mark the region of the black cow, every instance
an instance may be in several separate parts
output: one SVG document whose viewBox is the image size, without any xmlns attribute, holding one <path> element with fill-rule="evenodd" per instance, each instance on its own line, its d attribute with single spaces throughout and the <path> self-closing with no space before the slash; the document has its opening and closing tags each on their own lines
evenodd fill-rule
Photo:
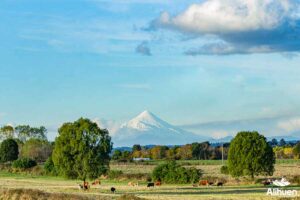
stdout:
<svg viewBox="0 0 300 200">
<path fill-rule="evenodd" d="M 222 182 L 218 182 L 217 185 L 218 186 L 223 186 L 223 183 Z"/>
<path fill-rule="evenodd" d="M 155 184 L 153 183 L 149 183 L 148 182 L 147 187 L 154 187 Z"/>
<path fill-rule="evenodd" d="M 111 192 L 114 193 L 115 193 L 116 189 L 117 188 L 111 187 Z"/>
</svg>

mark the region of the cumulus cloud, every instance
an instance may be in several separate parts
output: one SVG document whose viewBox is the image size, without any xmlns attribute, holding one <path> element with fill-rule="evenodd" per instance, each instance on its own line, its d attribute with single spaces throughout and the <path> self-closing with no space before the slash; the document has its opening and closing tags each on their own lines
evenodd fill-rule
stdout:
<svg viewBox="0 0 300 200">
<path fill-rule="evenodd" d="M 286 131 L 296 131 L 300 130 L 300 118 L 295 118 L 293 119 L 292 119 L 284 121 L 278 123 L 278 127 Z"/>
<path fill-rule="evenodd" d="M 220 55 L 235 54 L 262 53 L 283 52 L 296 52 L 300 50 L 300 2 L 291 0 L 207 0 L 200 3 L 190 5 L 188 8 L 178 15 L 172 16 L 167 12 L 163 12 L 158 19 L 154 20 L 151 25 L 152 29 L 164 28 L 179 31 L 186 34 L 195 34 L 199 37 L 204 36 L 215 36 L 220 42 L 220 44 L 206 44 L 199 47 L 190 49 L 186 53 L 187 55 L 210 54 L 222 54 Z"/>
<path fill-rule="evenodd" d="M 151 53 L 151 49 L 149 47 L 147 42 L 143 42 L 141 43 L 137 46 L 135 50 L 137 54 L 138 53 L 146 56 L 150 56 L 152 55 Z"/>
</svg>

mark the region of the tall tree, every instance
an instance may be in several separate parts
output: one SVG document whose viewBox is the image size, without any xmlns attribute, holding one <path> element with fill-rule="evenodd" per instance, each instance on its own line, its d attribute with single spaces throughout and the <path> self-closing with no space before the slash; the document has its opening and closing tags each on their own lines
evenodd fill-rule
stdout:
<svg viewBox="0 0 300 200">
<path fill-rule="evenodd" d="M 282 138 L 279 143 L 279 146 L 283 146 L 282 147 L 286 145 L 286 141 Z"/>
<path fill-rule="evenodd" d="M 68 178 L 78 178 L 84 181 L 87 179 L 94 179 L 107 172 L 109 168 L 110 153 L 112 149 L 111 137 L 106 129 L 100 129 L 97 124 L 87 119 L 80 118 L 80 119 L 72 123 L 66 123 L 62 125 L 59 129 L 59 135 L 55 141 L 55 145 L 52 156 L 53 162 L 56 169 L 59 174 L 64 176 Z"/>
<path fill-rule="evenodd" d="M 274 171 L 275 158 L 274 153 L 271 146 L 267 142 L 265 137 L 257 132 L 239 132 L 236 136 L 232 141 L 230 145 L 229 153 L 228 158 L 228 166 L 229 172 L 232 176 L 236 177 L 243 176 L 249 176 L 252 178 L 257 175 L 261 174 L 268 175 L 272 175 Z"/>
<path fill-rule="evenodd" d="M 14 136 L 14 129 L 13 127 L 9 125 L 6 125 L 0 128 L 0 140 L 8 139 L 9 138 L 13 138 Z"/>
<path fill-rule="evenodd" d="M 293 151 L 294 156 L 296 159 L 300 159 L 300 142 L 299 142 L 294 146 Z"/>
<path fill-rule="evenodd" d="M 19 149 L 18 151 L 18 146 L 17 142 L 13 139 L 10 138 L 5 140 L 1 143 L 0 150 L 0 161 L 2 162 L 6 162 L 13 161 L 17 159 L 18 159 Z"/>
<path fill-rule="evenodd" d="M 133 144 L 132 151 L 132 152 L 137 151 L 141 151 L 142 149 L 141 145 L 137 144 L 135 144 L 134 146 Z"/>
</svg>

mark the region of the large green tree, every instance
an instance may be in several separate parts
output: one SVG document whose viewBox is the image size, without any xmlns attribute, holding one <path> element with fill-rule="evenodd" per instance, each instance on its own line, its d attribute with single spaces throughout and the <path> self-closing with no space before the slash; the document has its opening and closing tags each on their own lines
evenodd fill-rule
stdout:
<svg viewBox="0 0 300 200">
<path fill-rule="evenodd" d="M 17 142 L 13 139 L 10 138 L 5 140 L 1 143 L 0 150 L 0 161 L 2 162 L 6 162 L 13 161 L 17 159 L 18 159 L 19 149 L 18 151 L 18 146 Z"/>
<path fill-rule="evenodd" d="M 52 156 L 53 162 L 56 169 L 59 174 L 64 176 L 68 178 L 78 178 L 84 181 L 87 179 L 94 179 L 107 172 L 109 168 L 110 153 L 112 149 L 111 137 L 106 129 L 100 129 L 97 124 L 87 119 L 80 118 L 80 119 L 72 123 L 66 123 L 62 125 L 59 129 L 59 135 L 55 141 L 55 145 Z"/>
<path fill-rule="evenodd" d="M 243 176 L 249 176 L 252 178 L 257 175 L 261 174 L 266 175 L 272 175 L 274 171 L 275 156 L 271 146 L 267 142 L 265 137 L 257 132 L 239 132 L 236 136 L 231 142 L 228 157 L 228 166 L 229 172 L 232 176 L 236 177 Z"/>
</svg>

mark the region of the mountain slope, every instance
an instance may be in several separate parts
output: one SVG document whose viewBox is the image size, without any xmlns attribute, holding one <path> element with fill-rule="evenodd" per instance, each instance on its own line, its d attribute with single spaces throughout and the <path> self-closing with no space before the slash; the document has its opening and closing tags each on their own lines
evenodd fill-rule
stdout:
<svg viewBox="0 0 300 200">
<path fill-rule="evenodd" d="M 148 145 L 148 144 L 165 145 L 177 145 L 195 142 L 199 142 L 211 139 L 210 138 L 203 136 L 196 135 L 190 132 L 183 130 L 164 121 L 152 113 L 148 111 L 144 111 L 136 117 L 121 126 L 119 130 L 115 133 L 113 137 L 113 141 L 115 146 L 131 146 L 135 144 Z"/>
</svg>

